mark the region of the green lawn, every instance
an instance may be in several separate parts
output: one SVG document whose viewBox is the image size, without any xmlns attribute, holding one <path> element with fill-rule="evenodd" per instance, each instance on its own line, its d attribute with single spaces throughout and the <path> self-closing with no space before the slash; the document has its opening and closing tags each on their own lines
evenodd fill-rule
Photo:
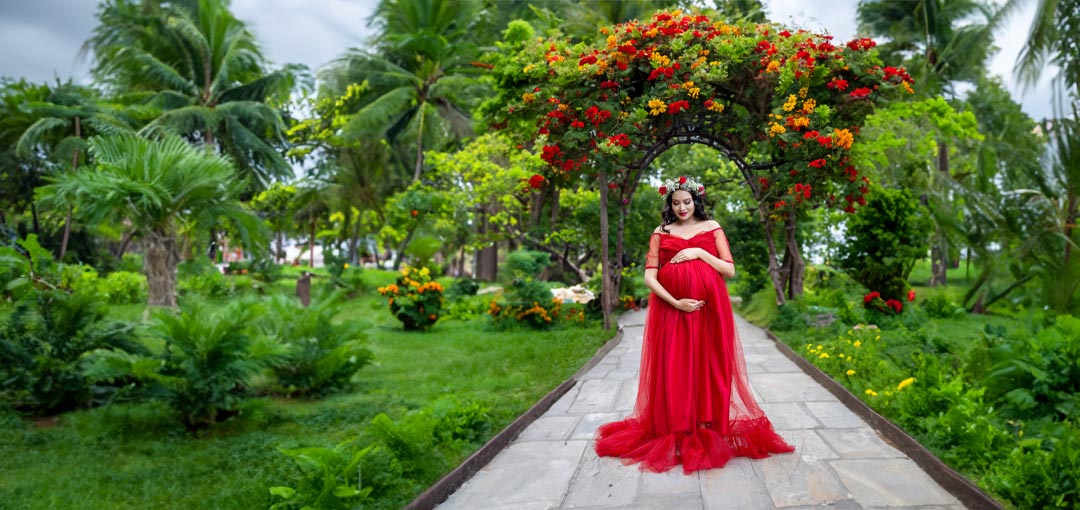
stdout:
<svg viewBox="0 0 1080 510">
<path fill-rule="evenodd" d="M 492 436 L 573 373 L 613 334 L 597 326 L 556 328 L 550 331 L 494 331 L 484 319 L 439 322 L 429 333 L 404 332 L 376 294 L 370 292 L 352 301 L 339 317 L 368 321 L 368 345 L 374 353 L 374 364 L 361 369 L 355 391 L 316 401 L 305 401 L 265 398 L 252 401 L 243 417 L 196 437 L 189 434 L 161 403 L 127 403 L 74 412 L 36 423 L 0 414 L 0 509 L 240 509 L 267 508 L 271 502 L 268 487 L 295 482 L 299 469 L 277 449 L 305 446 L 332 446 L 355 438 L 375 414 L 386 413 L 394 419 L 446 396 L 489 406 L 494 423 Z M 118 318 L 131 319 L 141 316 L 142 308 L 134 305 L 113 310 Z M 408 502 L 425 487 L 417 487 L 415 494 L 401 494 L 398 503 Z M 467 456 L 468 451 L 445 466 L 446 473 Z M 393 277 L 372 271 L 373 283 Z M 292 282 L 285 280 L 278 287 L 284 289 Z"/>
</svg>

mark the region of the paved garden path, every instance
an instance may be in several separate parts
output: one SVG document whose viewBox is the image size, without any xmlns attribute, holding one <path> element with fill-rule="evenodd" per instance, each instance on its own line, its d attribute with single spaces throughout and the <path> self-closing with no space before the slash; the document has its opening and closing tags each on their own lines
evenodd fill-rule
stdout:
<svg viewBox="0 0 1080 510">
<path fill-rule="evenodd" d="M 684 475 L 678 468 L 663 474 L 647 473 L 612 458 L 598 458 L 592 447 L 594 430 L 601 424 L 624 417 L 632 410 L 636 394 L 644 312 L 625 313 L 619 321 L 624 328 L 623 339 L 558 401 L 436 509 L 443 510 L 587 510 L 610 509 L 639 510 L 795 510 L 818 509 L 865 510 L 964 510 L 964 506 L 909 458 L 882 440 L 878 433 L 786 357 L 776 347 L 763 330 L 737 317 L 753 391 L 779 433 L 796 447 L 796 452 L 758 460 L 736 458 L 723 468 Z"/>
</svg>

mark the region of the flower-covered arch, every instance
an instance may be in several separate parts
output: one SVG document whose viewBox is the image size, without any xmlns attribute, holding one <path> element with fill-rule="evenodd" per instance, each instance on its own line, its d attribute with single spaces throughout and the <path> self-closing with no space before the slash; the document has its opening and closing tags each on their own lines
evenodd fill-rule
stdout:
<svg viewBox="0 0 1080 510">
<path fill-rule="evenodd" d="M 542 178 L 554 185 L 571 182 L 583 175 L 599 178 L 603 201 L 611 192 L 624 209 L 648 166 L 659 154 L 678 144 L 700 143 L 720 151 L 737 166 L 755 198 L 772 253 L 770 268 L 778 296 L 801 292 L 801 267 L 787 267 L 789 263 L 801 263 L 794 237 L 794 212 L 801 207 L 825 205 L 851 211 L 864 202 L 869 181 L 852 163 L 849 154 L 864 118 L 881 102 L 896 94 L 912 93 L 912 79 L 903 69 L 881 65 L 871 39 L 861 38 L 837 45 L 831 36 L 784 28 L 776 24 L 728 23 L 708 13 L 660 12 L 647 22 L 632 21 L 604 29 L 594 42 L 573 43 L 564 37 L 536 38 L 527 26 L 513 23 L 505 35 L 505 52 L 495 59 L 500 86 L 495 126 L 512 126 L 549 165 Z M 785 273 L 778 263 L 771 233 L 776 222 L 783 222 L 789 231 Z M 618 289 L 618 270 L 605 271 L 605 289 Z M 616 254 L 622 254 L 621 220 L 617 232 Z M 614 268 L 605 254 L 605 269 Z M 605 214 L 600 228 L 607 229 Z"/>
</svg>

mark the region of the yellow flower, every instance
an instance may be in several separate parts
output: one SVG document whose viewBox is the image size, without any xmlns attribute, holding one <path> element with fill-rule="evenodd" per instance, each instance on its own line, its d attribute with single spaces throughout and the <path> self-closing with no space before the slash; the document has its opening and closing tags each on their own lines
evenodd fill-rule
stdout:
<svg viewBox="0 0 1080 510">
<path fill-rule="evenodd" d="M 523 101 L 527 103 L 534 101 L 536 97 L 535 94 L 530 93 L 526 92 L 522 96 Z"/>
<path fill-rule="evenodd" d="M 902 86 L 905 90 L 907 92 L 910 94 L 914 94 L 914 91 L 910 84 L 906 82 L 902 82 Z"/>
<path fill-rule="evenodd" d="M 826 352 L 822 352 L 819 357 L 819 358 L 823 359 L 828 358 L 830 357 L 828 353 Z"/>
<path fill-rule="evenodd" d="M 858 348 L 861 346 L 861 342 L 862 341 L 858 340 L 853 343 L 854 347 Z"/>
<path fill-rule="evenodd" d="M 803 87 L 799 89 L 798 94 L 800 98 L 805 98 L 808 92 L 808 88 L 807 87 Z"/>
<path fill-rule="evenodd" d="M 343 266 L 344 269 L 349 269 L 349 267 L 350 267 L 348 263 L 344 263 Z"/>
<path fill-rule="evenodd" d="M 774 137 L 777 135 L 782 134 L 786 132 L 786 128 L 783 126 L 773 121 L 770 125 L 769 137 Z"/>
<path fill-rule="evenodd" d="M 650 54 L 650 61 L 657 67 L 668 67 L 671 59 L 657 52 Z"/>
<path fill-rule="evenodd" d="M 899 391 L 906 387 L 910 385 L 915 381 L 915 377 L 910 377 L 900 382 L 897 387 L 897 391 Z"/>
<path fill-rule="evenodd" d="M 856 373 L 856 371 L 852 369 L 850 369 L 846 371 L 846 375 L 849 376 L 855 375 Z"/>
<path fill-rule="evenodd" d="M 606 45 L 607 49 L 615 49 L 617 46 L 617 37 L 614 35 L 609 35 L 606 41 Z"/>
<path fill-rule="evenodd" d="M 809 126 L 810 122 L 809 118 L 800 116 L 793 119 L 792 124 L 796 127 L 805 127 Z"/>
<path fill-rule="evenodd" d="M 797 102 L 797 96 L 793 94 L 794 95 L 790 95 L 786 102 L 783 104 L 782 109 L 787 112 L 789 112 L 793 110 Z"/>
<path fill-rule="evenodd" d="M 803 104 L 802 111 L 807 115 L 812 113 L 816 107 L 816 101 L 812 98 L 810 98 L 805 100 Z"/>
<path fill-rule="evenodd" d="M 767 64 L 766 71 L 768 73 L 773 73 L 778 71 L 780 67 L 780 63 L 776 60 L 772 60 Z"/>
<path fill-rule="evenodd" d="M 653 99 L 648 102 L 648 106 L 650 109 L 650 114 L 654 116 L 658 115 L 667 111 L 667 104 L 663 100 L 659 99 Z"/>
<path fill-rule="evenodd" d="M 878 393 L 875 391 L 871 389 L 867 389 L 865 393 L 870 396 L 874 397 L 878 396 Z"/>
<path fill-rule="evenodd" d="M 707 109 L 718 113 L 722 113 L 725 109 L 725 105 L 719 102 L 714 100 L 709 105 Z"/>
</svg>

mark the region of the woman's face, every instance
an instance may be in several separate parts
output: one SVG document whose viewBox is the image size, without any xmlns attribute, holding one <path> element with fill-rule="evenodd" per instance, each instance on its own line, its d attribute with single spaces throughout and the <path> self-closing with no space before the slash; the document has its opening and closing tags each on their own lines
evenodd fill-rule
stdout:
<svg viewBox="0 0 1080 510">
<path fill-rule="evenodd" d="M 695 209 L 693 198 L 689 192 L 684 190 L 677 190 L 672 193 L 672 209 L 679 221 L 683 221 L 692 217 Z"/>
</svg>

